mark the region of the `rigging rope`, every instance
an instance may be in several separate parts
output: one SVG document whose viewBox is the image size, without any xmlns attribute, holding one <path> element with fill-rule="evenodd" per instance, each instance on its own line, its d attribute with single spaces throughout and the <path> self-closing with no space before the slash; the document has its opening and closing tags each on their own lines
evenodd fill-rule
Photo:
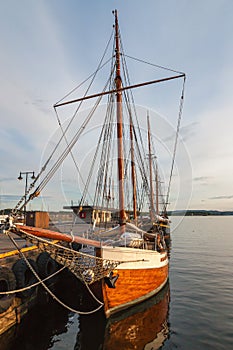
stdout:
<svg viewBox="0 0 233 350">
<path fill-rule="evenodd" d="M 183 83 L 179 109 L 178 120 L 177 125 L 176 134 L 173 152 L 171 167 L 167 192 L 163 210 L 165 213 L 167 208 L 170 193 L 172 176 L 173 174 L 175 160 L 177 148 L 178 139 L 180 128 L 180 124 L 182 115 L 184 98 L 184 94 L 185 82 L 186 78 L 185 73 L 166 67 L 148 62 L 144 60 L 137 58 L 125 54 L 124 55 L 122 42 L 121 41 L 122 48 L 122 52 L 121 54 L 123 58 L 127 57 L 136 61 L 158 68 L 183 75 L 184 80 Z M 125 67 L 127 68 L 127 66 L 125 63 Z M 137 118 L 137 114 L 135 114 L 136 116 Z M 141 138 L 141 134 L 139 134 L 140 136 Z M 128 70 L 127 73 L 128 75 Z M 132 90 L 131 93 L 132 95 Z"/>
<path fill-rule="evenodd" d="M 91 166 L 86 183 L 81 200 L 80 201 L 80 206 L 85 200 L 87 191 L 93 174 L 95 163 L 97 159 L 98 153 L 101 145 L 101 141 L 105 134 L 106 129 L 103 126 L 101 130 L 101 131 L 95 152 L 95 154 L 94 154 Z M 114 72 L 114 68 L 113 67 L 110 78 L 112 78 L 113 72 Z M 94 203 L 96 203 L 96 194 L 95 192 L 94 199 Z M 111 108 L 113 104 L 111 102 L 108 108 L 112 109 Z M 99 168 L 99 173 L 101 170 L 101 165 Z M 100 178 L 97 178 L 97 184 L 99 179 L 100 181 Z M 107 117 L 109 113 L 108 113 L 107 114 L 106 119 Z M 108 111 L 107 109 L 107 113 Z"/>
<path fill-rule="evenodd" d="M 147 195 L 149 196 L 149 186 L 147 177 L 146 172 L 144 159 L 146 158 L 146 153 L 143 141 L 141 130 L 139 123 L 138 114 L 137 112 L 133 94 L 132 90 L 125 90 L 124 93 L 125 98 L 127 107 L 128 108 L 129 118 L 132 118 L 131 104 L 133 107 L 134 113 L 136 121 L 137 129 L 137 133 L 134 123 L 132 123 L 133 128 L 133 134 L 136 146 L 136 158 L 139 165 L 139 169 L 140 171 L 143 184 L 143 188 L 147 189 L 146 190 Z M 130 78 L 128 69 L 125 57 L 128 57 L 124 54 L 123 43 L 120 35 L 121 49 L 121 53 L 123 64 L 123 73 L 127 84 L 130 85 Z M 142 209 L 143 203 L 143 195 L 142 193 L 140 203 L 138 207 L 139 211 L 143 210 Z M 132 101 L 130 104 L 130 100 Z M 139 136 L 139 141 L 138 139 Z M 139 192 L 138 195 L 139 197 Z"/>
<path fill-rule="evenodd" d="M 91 76 L 92 78 L 85 92 L 84 97 L 86 96 L 90 89 L 98 73 L 102 67 L 106 65 L 112 58 L 110 58 L 103 66 L 102 63 L 106 54 L 113 35 L 113 30 L 112 33 L 104 51 L 103 55 L 96 70 Z M 64 130 L 61 122 L 56 108 L 54 107 L 57 118 L 57 120 L 61 130 L 63 138 L 64 138 L 67 145 L 68 147 L 69 145 L 68 140 L 66 134 L 67 131 L 71 124 L 71 123 L 76 115 L 81 106 L 83 101 L 81 101 L 72 118 L 66 129 Z M 85 181 L 84 181 L 79 169 L 78 165 L 73 154 L 72 150 L 70 150 L 70 154 L 76 169 L 81 180 L 84 185 L 85 185 Z M 75 88 L 62 99 L 61 100 L 56 103 L 58 103 L 62 101 L 82 85 L 81 83 L 79 86 Z M 91 196 L 90 193 L 88 193 L 90 198 L 91 200 Z M 88 79 L 84 80 L 87 81 Z"/>
<path fill-rule="evenodd" d="M 69 128 L 82 104 L 82 100 L 73 116 L 68 124 L 68 125 L 66 129 L 62 131 L 62 135 L 54 149 L 45 163 L 42 167 L 35 179 L 30 185 L 23 196 L 22 197 L 11 212 L 11 215 L 14 216 L 16 215 L 17 211 L 19 211 L 34 198 L 38 196 L 40 192 L 39 186 L 31 195 L 27 200 L 25 200 L 33 188 L 40 177 L 47 167 L 57 149 L 65 135 L 68 129 Z M 103 68 L 108 62 L 112 60 L 112 57 L 106 62 L 102 65 L 102 62 L 106 54 L 109 45 L 112 39 L 113 34 L 113 30 L 106 47 L 104 51 L 104 53 L 98 66 L 95 72 L 89 76 L 89 77 L 76 87 L 69 93 L 54 105 L 55 112 L 56 110 L 56 104 L 63 100 L 73 92 L 81 86 L 92 77 L 92 79 L 86 91 L 84 96 L 86 96 L 99 70 Z M 61 125 L 60 121 L 56 112 L 56 117 L 57 115 L 59 125 Z M 24 202 L 24 204 L 20 207 L 21 203 Z"/>
<path fill-rule="evenodd" d="M 91 75 L 84 82 L 74 89 L 54 105 L 54 108 L 56 112 L 57 119 L 62 131 L 62 135 L 58 143 L 40 171 L 36 178 L 30 185 L 24 196 L 20 200 L 12 211 L 13 216 L 27 204 L 31 200 L 39 195 L 42 189 L 46 186 L 48 182 L 53 176 L 69 153 L 70 153 L 79 174 L 80 172 L 77 164 L 73 156 L 72 149 L 75 144 L 81 135 L 85 127 L 86 127 L 100 102 L 102 96 L 99 97 L 97 102 L 92 110 L 78 131 L 69 143 L 66 136 L 66 133 L 83 102 L 82 100 L 79 105 L 65 130 L 63 128 L 56 109 L 57 105 L 73 92 L 86 81 L 92 78 L 90 83 L 84 95 L 85 98 L 99 70 L 107 64 L 108 60 L 106 63 L 102 64 L 104 58 L 113 35 L 113 31 L 108 42 L 103 55 L 96 71 Z M 39 177 L 46 168 L 62 139 L 65 139 L 67 146 L 65 150 L 52 167 L 33 193 L 31 191 Z M 122 50 L 121 56 L 124 63 L 123 68 L 126 82 L 129 82 L 129 75 L 125 61 L 125 57 L 162 69 L 183 75 L 185 80 L 185 75 L 181 72 L 159 65 L 153 64 L 143 60 L 124 54 L 122 41 L 120 35 L 120 42 Z M 167 197 L 166 204 L 170 193 L 171 181 L 171 177 L 173 172 L 179 129 L 183 103 L 183 96 L 181 99 L 178 123 L 175 142 L 170 176 L 167 194 Z M 140 147 L 135 137 L 137 148 L 143 150 L 144 156 L 145 159 L 145 151 L 144 149 L 135 106 L 133 99 L 132 91 L 130 91 L 133 104 L 139 132 L 139 136 L 141 143 Z M 149 192 L 149 187 L 147 183 L 143 157 L 138 152 L 138 158 L 142 167 L 142 177 L 145 182 L 145 187 Z M 129 100 L 129 94 L 124 91 L 127 105 L 130 111 Z M 104 93 L 106 90 L 106 85 L 103 91 Z M 136 133 L 134 127 L 134 135 Z M 87 185 L 85 189 L 87 193 Z M 30 192 L 32 194 L 29 196 L 28 196 Z M 106 183 L 106 177 L 105 179 L 105 185 Z M 82 202 L 84 197 L 82 197 Z M 83 181 L 82 176 L 81 179 Z"/>
<path fill-rule="evenodd" d="M 108 171 L 109 167 L 108 160 L 110 156 L 111 149 L 113 149 L 111 142 L 108 142 L 106 147 L 102 147 L 102 151 L 100 155 L 100 163 L 98 171 L 93 205 L 97 207 L 102 204 L 102 208 L 105 203 L 105 195 L 107 183 L 108 175 L 109 177 Z M 108 102 L 105 117 L 99 138 L 97 145 L 96 151 L 92 162 L 91 169 L 86 186 L 89 186 L 92 175 L 99 151 L 101 143 L 104 146 L 107 140 L 112 140 L 113 130 L 113 119 L 114 99 L 114 95 L 108 95 Z M 112 51 L 112 55 L 111 76 L 112 78 L 109 83 L 109 87 L 112 87 L 114 84 L 114 78 L 115 78 L 113 74 L 115 70 L 115 62 L 113 61 L 115 49 L 113 44 Z M 82 202 L 85 198 L 85 192 L 83 195 Z M 107 201 L 107 208 L 109 204 Z M 102 203 L 100 204 L 101 199 Z"/>
<path fill-rule="evenodd" d="M 166 199 L 163 210 L 166 214 L 168 202 L 170 193 L 171 186 L 171 182 L 173 173 L 174 166 L 176 153 L 177 149 L 178 139 L 180 128 L 181 119 L 182 115 L 184 99 L 184 93 L 186 77 L 185 75 L 184 77 L 181 96 L 180 100 L 179 113 L 177 125 L 176 134 L 175 138 L 173 154 L 171 166 L 171 170 L 169 180 L 167 192 Z"/>
<path fill-rule="evenodd" d="M 37 279 L 38 281 L 45 289 L 51 296 L 54 300 L 55 300 L 61 305 L 70 311 L 79 314 L 88 315 L 86 314 L 91 314 L 96 312 L 102 308 L 104 304 L 96 298 L 86 283 L 84 284 L 86 285 L 88 290 L 94 298 L 100 305 L 95 309 L 90 311 L 82 312 L 84 311 L 77 310 L 69 306 L 60 300 L 50 289 L 44 282 L 46 280 L 42 280 L 38 274 L 30 263 L 27 258 L 18 246 L 13 237 L 12 238 L 8 231 L 7 235 L 15 246 L 17 250 L 18 250 L 20 255 L 24 260 L 29 268 Z M 59 272 L 65 268 L 66 268 L 65 264 L 62 269 L 59 270 Z M 32 288 L 35 284 L 28 287 Z M 13 291 L 17 293 L 18 290 Z M 7 294 L 11 294 L 8 291 Z M 51 276 L 48 277 L 51 278 Z"/>
<path fill-rule="evenodd" d="M 72 94 L 72 93 L 78 89 L 91 78 L 94 76 L 95 77 L 97 72 L 103 68 L 107 63 L 112 60 L 112 57 L 110 57 L 103 65 L 102 62 L 106 54 L 108 48 L 112 39 L 114 32 L 114 30 L 113 29 L 109 40 L 108 41 L 102 57 L 98 66 L 98 67 L 95 72 L 90 75 L 83 81 L 77 86 L 74 88 L 62 98 L 58 101 L 55 103 L 54 107 L 64 100 L 66 98 Z M 92 82 L 94 79 L 93 77 Z M 85 93 L 84 97 L 86 95 Z"/>
<path fill-rule="evenodd" d="M 38 186 L 34 192 L 29 197 L 26 203 L 26 204 L 35 197 L 38 195 L 36 194 L 41 192 L 41 191 L 47 184 L 56 172 L 67 156 L 70 152 L 70 151 L 74 146 L 80 137 L 84 130 L 88 124 L 92 117 L 102 98 L 102 96 L 100 96 L 95 104 L 93 108 L 84 121 L 76 133 L 71 140 L 69 144 L 65 149 L 61 155 L 56 161 L 52 168 L 49 170 L 47 174 Z M 108 83 L 105 86 L 104 90 L 106 90 Z M 25 204 L 20 208 L 21 210 L 22 208 Z"/>
<path fill-rule="evenodd" d="M 175 70 L 170 68 L 155 64 L 151 63 L 141 59 L 137 58 L 124 54 L 121 54 L 124 56 L 139 62 L 149 65 L 154 66 L 154 67 L 169 71 L 180 74 L 184 75 L 185 73 L 178 71 Z"/>
</svg>

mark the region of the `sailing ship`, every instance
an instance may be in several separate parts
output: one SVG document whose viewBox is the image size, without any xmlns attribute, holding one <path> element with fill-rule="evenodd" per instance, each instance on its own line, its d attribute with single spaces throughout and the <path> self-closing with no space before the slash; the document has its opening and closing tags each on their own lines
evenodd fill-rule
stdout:
<svg viewBox="0 0 233 350">
<path fill-rule="evenodd" d="M 81 280 L 91 294 L 98 302 L 100 307 L 104 307 L 106 317 L 146 300 L 159 292 L 167 284 L 169 269 L 169 260 L 166 242 L 169 226 L 169 221 L 167 214 L 168 195 L 162 203 L 162 209 L 159 209 L 159 180 L 157 158 L 153 156 L 153 145 L 148 114 L 147 154 L 136 112 L 134 108 L 132 90 L 141 87 L 181 78 L 183 82 L 177 131 L 178 136 L 183 100 L 185 73 L 177 72 L 171 76 L 136 84 L 130 85 L 128 72 L 124 65 L 126 56 L 123 52 L 119 28 L 117 11 L 114 10 L 114 43 L 110 75 L 102 92 L 88 95 L 89 88 L 83 97 L 59 102 L 54 107 L 57 114 L 58 108 L 73 104 L 80 106 L 85 100 L 96 99 L 94 107 L 87 115 L 80 127 L 71 140 L 68 140 L 67 131 L 71 121 L 66 129 L 62 128 L 62 139 L 66 144 L 65 149 L 57 161 L 52 163 L 51 168 L 47 170 L 49 162 L 45 163 L 38 175 L 29 187 L 27 193 L 15 207 L 5 227 L 6 234 L 12 239 L 11 232 L 16 233 L 36 245 L 40 250 L 48 252 L 52 258 L 62 265 L 67 267 L 77 278 Z M 104 96 L 108 99 L 103 125 L 100 131 L 98 141 L 82 196 L 76 209 L 77 214 L 84 218 L 85 214 L 83 210 L 92 176 L 97 174 L 93 205 L 92 230 L 88 237 L 22 225 L 18 225 L 12 221 L 17 212 L 22 210 L 28 202 L 39 196 L 42 190 L 69 154 L 73 157 L 72 150 L 90 121 Z M 141 212 L 146 206 L 150 214 L 147 223 Z M 93 81 L 97 72 L 104 64 L 102 59 L 97 70 L 91 77 Z M 153 187 L 154 179 L 156 183 L 156 196 Z M 35 272 L 42 285 L 48 288 Z M 97 160 L 101 164 L 95 169 Z M 118 179 L 112 179 L 115 172 Z M 78 106 L 74 115 L 80 110 Z M 174 157 L 172 163 L 172 170 L 174 165 Z M 129 190 L 129 183 L 133 186 Z M 177 137 L 174 149 L 176 149 Z M 117 190 L 115 184 L 119 184 Z M 118 200 L 116 195 L 118 191 Z M 117 142 L 116 146 L 113 141 Z"/>
</svg>

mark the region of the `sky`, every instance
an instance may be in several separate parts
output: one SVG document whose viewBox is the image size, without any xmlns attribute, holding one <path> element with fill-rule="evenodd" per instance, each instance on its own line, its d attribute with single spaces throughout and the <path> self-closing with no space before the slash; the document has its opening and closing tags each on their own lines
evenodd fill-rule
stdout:
<svg viewBox="0 0 233 350">
<path fill-rule="evenodd" d="M 143 2 L 138 0 L 101 0 L 97 1 L 63 0 L 9 0 L 0 2 L 0 80 L 0 160 L 1 164 L 0 179 L 0 209 L 14 207 L 19 197 L 24 191 L 25 179 L 18 181 L 19 172 L 38 171 L 56 134 L 58 126 L 53 106 L 57 101 L 94 71 L 112 31 L 113 18 L 112 9 L 118 9 L 120 26 L 126 54 L 186 73 L 187 78 L 176 165 L 174 187 L 179 193 L 179 199 L 174 209 L 202 209 L 233 210 L 233 142 L 232 138 L 233 84 L 233 2 L 229 0 L 148 0 Z M 59 190 L 54 187 L 42 193 L 43 199 L 34 200 L 31 208 L 48 209 L 60 209 L 72 199 L 78 199 L 66 194 L 63 184 Z M 169 105 L 165 97 L 155 98 L 153 102 L 159 102 L 157 107 L 151 104 L 153 99 L 141 94 L 141 105 L 158 111 L 172 128 L 176 128 L 175 118 L 169 119 Z M 176 202 L 174 191 L 170 202 Z M 62 178 L 57 174 L 57 183 Z M 140 69 L 139 72 L 143 77 L 144 71 Z M 166 106 L 161 108 L 164 101 Z"/>
</svg>

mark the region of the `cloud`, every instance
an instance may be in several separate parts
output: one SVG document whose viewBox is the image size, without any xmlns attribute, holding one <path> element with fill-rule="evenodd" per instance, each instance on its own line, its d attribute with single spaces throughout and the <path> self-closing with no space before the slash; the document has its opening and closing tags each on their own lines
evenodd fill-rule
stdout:
<svg viewBox="0 0 233 350">
<path fill-rule="evenodd" d="M 186 142 L 187 141 L 192 138 L 196 135 L 198 130 L 199 122 L 193 122 L 185 126 L 181 127 L 180 131 L 181 137 L 182 135 L 182 140 Z"/>
<path fill-rule="evenodd" d="M 187 142 L 187 141 L 195 136 L 197 132 L 197 127 L 199 124 L 199 122 L 193 122 L 189 124 L 180 128 L 179 136 L 181 137 L 183 142 Z M 167 142 L 171 141 L 173 142 L 175 138 L 176 130 L 173 131 L 175 132 L 171 134 L 167 137 L 163 139 L 163 142 Z"/>
<path fill-rule="evenodd" d="M 207 199 L 214 200 L 229 199 L 233 199 L 233 195 L 221 195 L 223 196 L 218 196 L 210 197 Z"/>
<path fill-rule="evenodd" d="M 9 176 L 8 178 L 4 177 L 5 178 L 0 178 L 0 183 L 3 182 L 7 181 L 7 182 L 11 181 L 15 181 L 17 179 L 13 177 L 10 178 Z"/>
<path fill-rule="evenodd" d="M 97 58 L 101 54 L 99 48 L 103 47 L 108 36 L 105 32 L 112 27 L 111 4 L 106 1 L 100 6 L 95 5 L 91 7 L 86 3 L 78 4 L 74 2 L 68 7 L 65 1 L 55 8 L 52 2 L 45 1 L 30 3 L 26 0 L 18 1 L 2 2 L 0 14 L 1 45 L 0 70 L 1 79 L 0 96 L 1 140 L 1 184 L 5 194 L 22 192 L 23 184 L 16 181 L 20 170 L 36 170 L 42 149 L 57 126 L 51 105 L 87 75 L 83 71 L 90 73 L 93 69 Z M 181 4 L 168 6 L 164 1 L 156 14 L 152 2 L 145 9 L 141 1 L 135 1 L 134 9 L 128 4 L 119 4 L 120 23 L 127 54 L 132 54 L 150 61 L 179 68 L 187 72 L 186 94 L 180 132 L 181 138 L 186 144 L 191 159 L 193 174 L 190 178 L 195 186 L 194 196 L 196 201 L 211 199 L 231 199 L 231 195 L 222 196 L 232 185 L 233 164 L 232 159 L 232 112 L 233 108 L 232 89 L 233 72 L 232 63 L 233 57 L 231 31 L 232 2 L 219 1 L 214 3 L 210 0 L 203 3 L 199 0 L 186 7 Z M 159 94 L 156 86 L 153 96 L 144 98 L 157 110 L 158 105 L 165 106 L 170 111 L 170 102 L 163 95 L 163 85 Z M 172 151 L 176 128 L 175 120 L 172 128 L 166 128 L 166 132 L 160 135 L 162 144 L 166 142 Z M 179 142 L 177 155 L 180 169 L 185 167 L 184 156 L 180 149 L 183 142 Z M 166 13 L 169 19 L 170 26 L 165 26 L 160 13 Z M 143 15 L 140 24 L 136 29 L 134 23 L 139 13 Z M 94 27 L 99 35 L 89 37 Z M 183 178 L 181 191 L 185 192 Z M 147 21 L 155 16 L 157 21 Z M 138 40 L 136 45 L 133 39 L 136 35 Z M 139 73 L 144 76 L 143 68 Z M 182 36 L 182 45 L 178 39 Z M 212 207 L 217 204 L 212 200 Z M 81 31 L 85 26 L 86 32 Z M 138 94 L 144 96 L 140 90 Z M 172 120 L 177 117 L 172 115 Z"/>
<path fill-rule="evenodd" d="M 204 181 L 208 180 L 212 178 L 211 176 L 199 176 L 201 177 L 197 177 L 193 178 L 193 181 Z"/>
<path fill-rule="evenodd" d="M 10 194 L 12 195 L 0 195 L 0 202 L 8 202 L 17 201 L 22 197 L 18 195 Z"/>
</svg>

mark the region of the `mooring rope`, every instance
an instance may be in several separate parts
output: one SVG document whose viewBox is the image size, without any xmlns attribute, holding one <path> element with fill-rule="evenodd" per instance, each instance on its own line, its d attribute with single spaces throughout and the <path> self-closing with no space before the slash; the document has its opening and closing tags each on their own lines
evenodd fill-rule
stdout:
<svg viewBox="0 0 233 350">
<path fill-rule="evenodd" d="M 54 300 L 55 300 L 61 305 L 70 311 L 75 313 L 78 314 L 88 315 L 96 312 L 102 308 L 104 304 L 90 291 L 90 288 L 87 288 L 96 301 L 100 304 L 97 308 L 90 311 L 81 311 L 73 308 L 69 306 L 60 300 L 50 289 L 44 282 L 47 279 L 42 280 L 37 273 L 24 254 L 20 249 L 14 239 L 9 233 L 9 231 L 6 233 L 19 252 L 20 256 L 24 259 L 26 263 L 34 275 L 38 280 L 38 283 L 32 285 L 26 288 L 27 289 L 31 288 L 37 284 L 41 284 Z M 9 294 L 14 293 L 19 291 L 26 290 L 24 289 L 21 290 L 18 290 L 6 292 L 3 293 L 5 294 Z M 66 266 L 62 266 L 64 267 L 57 272 L 59 272 L 65 268 L 66 268 Z M 49 276 L 50 279 L 53 276 Z"/>
<path fill-rule="evenodd" d="M 145 259 L 126 261 L 114 261 L 101 258 L 78 252 L 53 242 L 49 242 L 49 241 L 40 237 L 36 237 L 33 235 L 20 229 L 20 231 L 16 231 L 16 227 L 11 227 L 11 229 L 6 231 L 5 232 L 16 248 L 21 256 L 25 261 L 27 265 L 39 282 L 27 287 L 17 290 L 4 292 L 0 294 L 11 294 L 23 291 L 24 290 L 35 287 L 36 285 L 41 284 L 51 297 L 64 307 L 70 311 L 79 314 L 88 315 L 96 312 L 103 307 L 104 303 L 97 298 L 91 290 L 88 284 L 90 284 L 108 275 L 118 264 L 133 262 L 146 261 Z M 74 274 L 76 278 L 81 279 L 90 294 L 99 305 L 96 309 L 89 311 L 83 311 L 77 310 L 69 306 L 60 300 L 50 289 L 44 282 L 48 279 L 57 274 L 67 267 Z M 28 240 L 32 243 L 38 246 L 38 250 L 47 251 L 51 256 L 55 260 L 64 265 L 62 269 L 45 279 L 41 279 L 25 255 L 18 246 L 17 243 L 10 234 L 10 232 L 20 235 Z M 59 258 L 58 253 L 62 253 L 60 250 L 73 253 L 63 258 Z M 84 273 L 89 271 L 88 267 L 92 268 L 91 272 L 95 275 L 90 277 Z M 91 264 L 90 260 L 102 263 L 95 263 L 98 269 L 94 270 L 93 264 Z M 80 266 L 78 266 L 79 261 L 75 257 L 83 257 L 83 260 Z M 50 251 L 50 246 L 55 246 L 54 252 Z M 87 261 L 85 257 L 88 259 L 90 266 L 86 266 Z M 75 269 L 75 263 L 77 263 L 77 269 Z"/>
</svg>

